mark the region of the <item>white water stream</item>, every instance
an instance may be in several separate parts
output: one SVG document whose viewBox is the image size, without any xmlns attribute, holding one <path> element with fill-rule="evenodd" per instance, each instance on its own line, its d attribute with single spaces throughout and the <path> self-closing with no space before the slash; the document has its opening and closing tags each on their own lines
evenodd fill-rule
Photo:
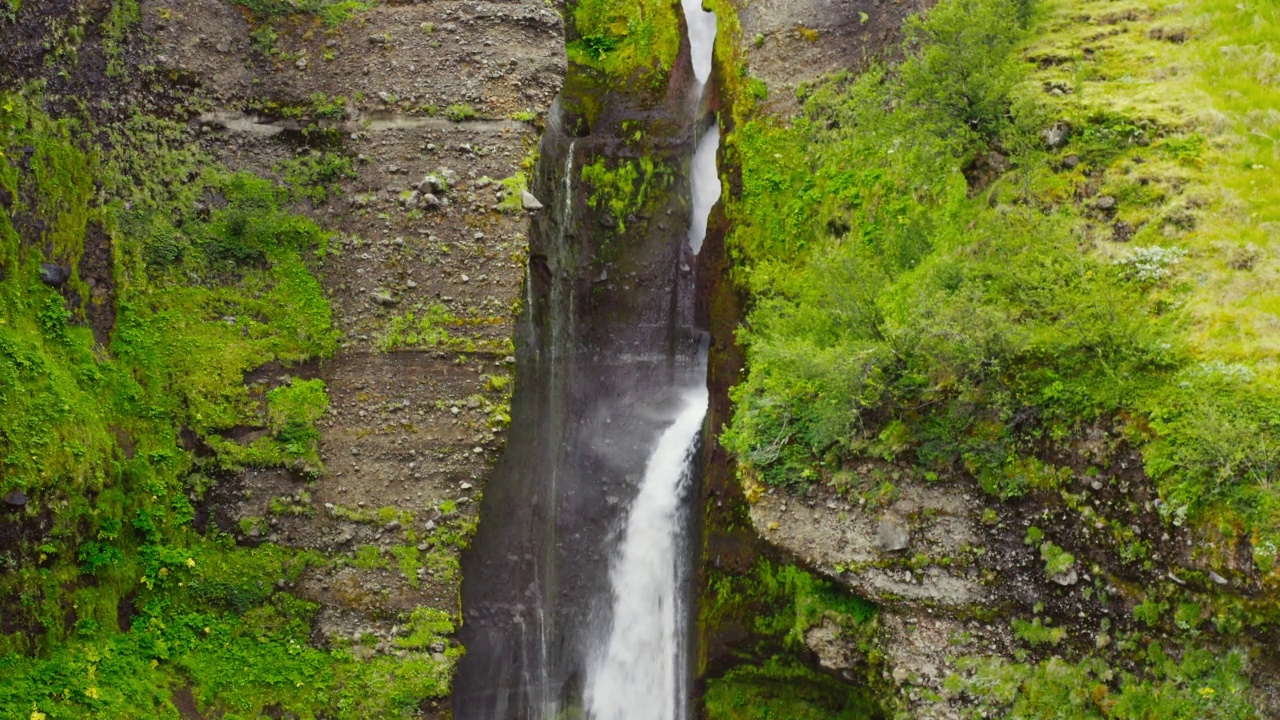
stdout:
<svg viewBox="0 0 1280 720">
<path fill-rule="evenodd" d="M 648 460 L 638 494 L 631 509 L 620 550 L 610 574 L 613 591 L 613 626 L 601 657 L 597 658 L 589 675 L 585 700 L 592 720 L 681 720 L 687 716 L 685 681 L 685 610 L 680 591 L 680 566 L 685 554 L 683 498 L 692 468 L 692 458 L 708 405 L 708 390 L 701 388 L 689 391 L 676 421 L 663 433 Z"/>
<path fill-rule="evenodd" d="M 720 137 L 718 124 L 713 123 L 698 141 L 691 164 L 690 177 L 691 188 L 692 220 L 688 233 L 689 245 L 694 255 L 699 254 L 706 234 L 707 224 L 711 211 L 721 195 L 722 185 L 718 174 L 717 159 Z"/>
<path fill-rule="evenodd" d="M 693 69 L 699 85 L 704 85 L 710 76 L 712 56 L 717 29 L 717 20 L 714 13 L 704 11 L 701 6 L 701 0 L 682 0 L 682 7 L 685 15 L 691 49 Z"/>
</svg>

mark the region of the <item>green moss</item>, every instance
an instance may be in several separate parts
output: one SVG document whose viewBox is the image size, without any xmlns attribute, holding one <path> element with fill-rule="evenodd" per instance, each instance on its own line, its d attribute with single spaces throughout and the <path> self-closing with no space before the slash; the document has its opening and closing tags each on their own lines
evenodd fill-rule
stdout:
<svg viewBox="0 0 1280 720">
<path fill-rule="evenodd" d="M 709 680 L 703 701 L 707 719 L 712 720 L 767 720 L 781 718 L 792 720 L 877 720 L 886 716 L 866 692 L 792 662 L 773 658 L 758 667 L 748 666 L 737 667 L 720 677 Z"/>
<path fill-rule="evenodd" d="M 1202 651 L 1188 651 L 1179 662 L 1166 656 L 1156 642 L 1146 657 L 1153 669 L 1150 677 L 1139 677 L 1092 657 L 1074 664 L 1056 656 L 1036 664 L 1012 663 L 996 658 L 961 658 L 961 673 L 947 678 L 946 687 L 953 692 L 964 692 L 977 702 L 979 711 L 1010 717 L 1037 719 L 1061 718 L 1137 720 L 1143 718 L 1226 718 L 1244 720 L 1257 717 L 1248 700 L 1243 658 L 1235 652 L 1220 656 Z"/>
<path fill-rule="evenodd" d="M 309 14 L 317 16 L 329 27 L 334 27 L 350 19 L 357 14 L 377 5 L 379 0 L 235 0 L 236 4 L 246 9 L 258 17 L 266 19 L 297 14 Z"/>
<path fill-rule="evenodd" d="M 625 233 L 627 219 L 641 210 L 652 197 L 650 192 L 659 190 L 670 182 L 671 176 L 665 167 L 657 164 L 647 155 L 636 160 L 612 160 L 602 157 L 582 167 L 580 178 L 592 188 L 587 201 L 591 208 L 607 215 L 616 226 L 617 234 Z"/>
<path fill-rule="evenodd" d="M 616 78 L 642 77 L 657 80 L 663 78 L 673 65 L 680 45 L 679 4 L 668 0 L 643 0 L 636 2 L 621 0 L 580 0 L 573 8 L 573 21 L 578 37 L 568 43 L 567 52 L 572 62 L 597 68 Z"/>
<path fill-rule="evenodd" d="M 813 627 L 830 625 L 869 657 L 877 655 L 874 639 L 878 609 L 874 604 L 850 594 L 834 582 L 813 575 L 792 565 L 778 565 L 762 560 L 741 576 L 719 572 L 712 577 L 700 605 L 700 625 L 709 628 L 737 627 L 748 632 L 748 639 L 736 643 L 734 665 L 723 677 L 709 681 L 705 704 L 710 717 L 741 718 L 792 717 L 786 713 L 802 713 L 794 717 L 823 717 L 822 712 L 853 713 L 836 717 L 878 717 L 864 689 L 824 678 L 806 666 L 810 652 L 804 640 Z"/>
</svg>

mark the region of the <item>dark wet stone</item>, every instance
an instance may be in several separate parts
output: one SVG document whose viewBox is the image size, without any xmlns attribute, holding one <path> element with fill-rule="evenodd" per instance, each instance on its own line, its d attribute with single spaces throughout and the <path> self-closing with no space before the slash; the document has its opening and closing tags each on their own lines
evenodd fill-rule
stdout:
<svg viewBox="0 0 1280 720">
<path fill-rule="evenodd" d="M 66 282 L 70 275 L 69 271 L 61 266 L 54 263 L 42 263 L 40 269 L 40 280 L 47 285 L 54 287 L 58 287 L 62 285 Z"/>
</svg>

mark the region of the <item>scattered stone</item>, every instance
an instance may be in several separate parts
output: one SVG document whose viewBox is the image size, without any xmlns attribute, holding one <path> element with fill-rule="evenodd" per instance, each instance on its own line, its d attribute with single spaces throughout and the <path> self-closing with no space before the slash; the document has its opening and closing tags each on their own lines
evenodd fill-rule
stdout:
<svg viewBox="0 0 1280 720">
<path fill-rule="evenodd" d="M 376 290 L 370 294 L 371 300 L 378 305 L 385 307 L 391 307 L 396 305 L 399 301 L 386 290 Z"/>
<path fill-rule="evenodd" d="M 28 498 L 21 490 L 14 490 L 4 495 L 4 503 L 9 506 L 14 507 L 23 507 L 27 502 Z"/>
<path fill-rule="evenodd" d="M 1063 165 L 1068 169 L 1073 169 L 1079 166 L 1081 161 L 1078 155 L 1073 154 L 1066 156 L 1063 160 Z"/>
<path fill-rule="evenodd" d="M 401 529 L 401 524 L 398 520 L 394 520 L 384 525 L 384 530 L 391 532 L 397 531 Z"/>
<path fill-rule="evenodd" d="M 522 192 L 521 200 L 522 206 L 526 211 L 536 211 L 542 209 L 544 206 L 534 195 L 527 190 Z"/>
<path fill-rule="evenodd" d="M 439 176 L 435 174 L 428 174 L 416 186 L 420 191 L 438 194 L 445 192 L 446 188 L 445 181 Z"/>
<path fill-rule="evenodd" d="M 899 666 L 892 671 L 892 677 L 895 683 L 900 685 L 906 682 L 910 677 L 910 672 L 905 667 Z"/>
<path fill-rule="evenodd" d="M 1064 122 L 1059 122 L 1041 132 L 1041 138 L 1050 149 L 1057 149 L 1065 145 L 1070 134 L 1070 126 Z"/>
<path fill-rule="evenodd" d="M 1218 585 L 1228 585 L 1228 580 L 1222 576 L 1213 571 L 1209 571 L 1208 576 L 1211 581 Z"/>
<path fill-rule="evenodd" d="M 877 546 L 884 552 L 895 552 L 905 550 L 909 547 L 910 539 L 909 527 L 904 519 L 896 513 L 890 511 L 883 514 L 880 519 L 877 531 Z"/>
<path fill-rule="evenodd" d="M 1050 578 L 1053 582 L 1063 586 L 1071 586 L 1077 583 L 1079 579 L 1078 571 L 1073 567 L 1069 571 L 1055 575 Z"/>
<path fill-rule="evenodd" d="M 1092 205 L 1094 208 L 1105 212 L 1113 210 L 1116 206 L 1117 202 L 1114 196 L 1104 195 L 1098 197 L 1093 201 Z"/>
</svg>

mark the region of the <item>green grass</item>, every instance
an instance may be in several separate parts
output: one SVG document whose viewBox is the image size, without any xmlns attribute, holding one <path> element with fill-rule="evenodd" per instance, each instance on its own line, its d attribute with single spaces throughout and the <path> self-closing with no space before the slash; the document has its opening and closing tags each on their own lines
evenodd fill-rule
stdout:
<svg viewBox="0 0 1280 720">
<path fill-rule="evenodd" d="M 901 64 L 821 80 L 801 89 L 804 112 L 788 124 L 756 112 L 759 94 L 746 73 L 733 73 L 734 121 L 725 154 L 741 171 L 741 192 L 726 202 L 735 279 L 750 298 L 750 313 L 738 335 L 748 356 L 745 378 L 731 391 L 736 413 L 721 441 L 737 456 L 747 487 L 836 484 L 867 458 L 911 465 L 935 479 L 974 478 L 989 494 L 988 505 L 1035 493 L 1089 512 L 1064 489 L 1075 470 L 1058 466 L 1047 448 L 1068 448 L 1090 427 L 1114 429 L 1141 454 L 1162 501 L 1161 518 L 1197 533 L 1196 562 L 1229 575 L 1240 552 L 1253 557 L 1264 589 L 1259 599 L 1155 584 L 1127 590 L 1147 631 L 1163 633 L 1185 664 L 1142 653 L 1150 638 L 1124 638 L 1096 656 L 1082 655 L 1072 631 L 1019 619 L 1014 632 L 1042 654 L 1062 641 L 1065 658 L 1024 664 L 985 658 L 965 690 L 1008 717 L 1249 717 L 1246 682 L 1235 655 L 1219 669 L 1203 666 L 1204 648 L 1280 624 L 1273 597 L 1280 585 L 1280 457 L 1274 277 L 1280 241 L 1280 184 L 1266 181 L 1280 160 L 1275 112 L 1280 91 L 1273 48 L 1280 15 L 1273 3 L 1057 0 L 944 0 L 925 16 L 908 22 Z M 1159 542 L 1139 539 L 1122 523 L 1111 519 L 1087 549 L 1122 567 L 1152 569 Z M 1026 534 L 1050 577 L 1076 566 L 1075 558 L 1032 527 Z M 1062 143 L 1050 147 L 1043 132 L 1057 125 Z"/>
</svg>

